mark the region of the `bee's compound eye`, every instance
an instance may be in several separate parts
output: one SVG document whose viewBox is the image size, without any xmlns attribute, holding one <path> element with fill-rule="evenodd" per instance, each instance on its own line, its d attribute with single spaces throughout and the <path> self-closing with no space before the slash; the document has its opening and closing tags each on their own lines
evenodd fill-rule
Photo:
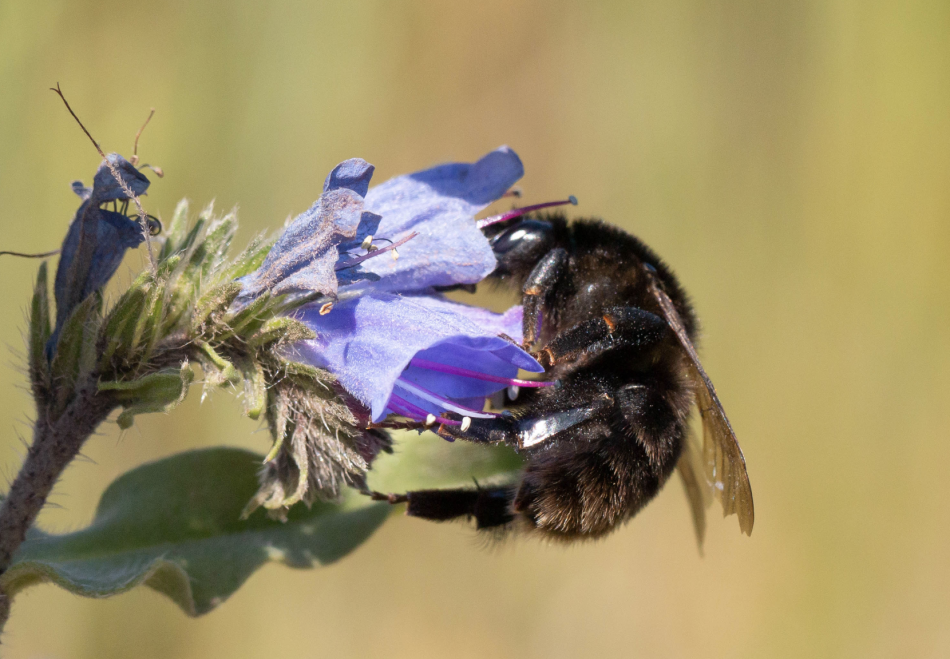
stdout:
<svg viewBox="0 0 950 659">
<path fill-rule="evenodd" d="M 545 243 L 552 233 L 552 227 L 550 223 L 538 220 L 523 220 L 491 239 L 492 250 L 497 254 L 505 254 L 513 250 L 522 251 L 530 251 Z"/>
</svg>

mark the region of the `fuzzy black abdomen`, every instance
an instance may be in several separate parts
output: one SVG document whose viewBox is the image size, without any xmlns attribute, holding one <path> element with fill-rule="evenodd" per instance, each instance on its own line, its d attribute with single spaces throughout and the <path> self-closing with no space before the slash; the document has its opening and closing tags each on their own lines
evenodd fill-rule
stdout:
<svg viewBox="0 0 950 659">
<path fill-rule="evenodd" d="M 530 461 L 526 467 L 513 503 L 513 510 L 534 529 L 552 538 L 568 540 L 580 537 L 595 538 L 609 533 L 634 514 L 657 493 L 666 477 L 652 468 L 644 451 L 617 446 L 604 446 L 599 450 L 562 452 L 558 455 Z"/>
<path fill-rule="evenodd" d="M 607 395 L 613 403 L 592 419 L 559 435 L 554 443 L 531 452 L 513 502 L 513 511 L 531 528 L 555 539 L 594 538 L 610 532 L 635 514 L 654 497 L 673 471 L 682 451 L 691 393 L 670 352 L 651 368 L 639 373 L 587 370 L 574 374 L 563 390 L 546 392 L 550 400 L 535 403 L 540 407 L 563 408 L 582 391 L 586 380 L 591 400 Z"/>
</svg>

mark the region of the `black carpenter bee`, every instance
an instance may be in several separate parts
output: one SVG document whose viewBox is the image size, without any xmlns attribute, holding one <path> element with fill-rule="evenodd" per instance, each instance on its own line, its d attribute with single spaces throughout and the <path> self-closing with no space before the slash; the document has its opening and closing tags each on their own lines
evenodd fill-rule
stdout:
<svg viewBox="0 0 950 659">
<path fill-rule="evenodd" d="M 641 240 L 600 220 L 567 220 L 562 214 L 528 215 L 524 212 L 553 204 L 544 204 L 479 221 L 499 262 L 490 278 L 523 291 L 523 344 L 546 367 L 545 377 L 558 385 L 521 391 L 506 406 L 511 412 L 492 419 L 474 419 L 460 425 L 441 424 L 436 431 L 445 438 L 511 445 L 526 458 L 519 482 L 506 486 L 411 491 L 403 495 L 377 495 L 392 502 L 408 502 L 407 514 L 437 521 L 473 517 L 479 529 L 521 528 L 560 540 L 601 537 L 622 525 L 655 496 L 676 468 L 684 480 L 700 543 L 705 529 L 705 506 L 710 488 L 721 500 L 725 514 L 737 513 L 741 530 L 750 535 L 754 522 L 753 499 L 743 455 L 713 387 L 694 350 L 698 323 L 687 297 L 671 270 Z M 704 448 L 689 440 L 688 418 L 694 402 L 698 405 L 704 428 Z"/>
</svg>

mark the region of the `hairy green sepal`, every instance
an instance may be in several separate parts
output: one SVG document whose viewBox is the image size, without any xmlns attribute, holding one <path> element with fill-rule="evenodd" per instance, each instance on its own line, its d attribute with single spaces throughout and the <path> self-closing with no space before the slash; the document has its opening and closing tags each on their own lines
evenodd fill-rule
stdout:
<svg viewBox="0 0 950 659">
<path fill-rule="evenodd" d="M 168 412 L 183 401 L 194 378 L 194 373 L 187 361 L 178 369 L 171 368 L 151 373 L 130 381 L 100 382 L 98 386 L 99 390 L 112 392 L 115 399 L 122 404 L 125 408 L 116 421 L 121 429 L 132 427 L 134 415 L 153 412 Z"/>
</svg>

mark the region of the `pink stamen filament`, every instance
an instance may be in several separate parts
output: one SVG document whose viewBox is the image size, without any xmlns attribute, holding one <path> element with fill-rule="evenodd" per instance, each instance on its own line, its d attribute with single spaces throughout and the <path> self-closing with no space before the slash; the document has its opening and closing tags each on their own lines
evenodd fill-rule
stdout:
<svg viewBox="0 0 950 659">
<path fill-rule="evenodd" d="M 543 203 L 515 209 L 501 214 L 487 217 L 477 221 L 476 224 L 479 229 L 498 223 L 513 219 L 534 211 L 546 208 L 560 206 L 568 204 L 577 205 L 577 199 L 572 194 L 568 199 Z"/>
<path fill-rule="evenodd" d="M 503 377 L 469 370 L 458 367 L 448 365 L 417 358 L 413 358 L 410 365 L 429 370 L 476 379 L 503 384 L 510 386 L 529 387 L 540 387 L 553 386 L 556 382 L 523 380 L 519 379 Z"/>
<path fill-rule="evenodd" d="M 446 410 L 454 412 L 463 416 L 467 416 L 475 418 L 492 419 L 498 417 L 499 415 L 480 411 L 468 408 L 441 397 L 419 386 L 398 378 L 395 382 L 395 386 L 416 396 L 441 407 Z"/>
<path fill-rule="evenodd" d="M 397 413 L 408 418 L 419 420 L 424 420 L 428 417 L 429 412 L 409 402 L 396 394 L 392 394 L 389 402 L 387 406 L 392 409 Z M 461 421 L 456 421 L 439 416 L 436 416 L 436 422 L 448 425 L 461 425 Z"/>
<path fill-rule="evenodd" d="M 368 253 L 345 262 L 336 266 L 335 270 L 337 271 L 357 265 L 369 259 L 395 249 L 409 241 L 411 239 L 419 235 L 418 232 L 413 232 L 400 240 L 385 247 L 368 252 Z"/>
</svg>

